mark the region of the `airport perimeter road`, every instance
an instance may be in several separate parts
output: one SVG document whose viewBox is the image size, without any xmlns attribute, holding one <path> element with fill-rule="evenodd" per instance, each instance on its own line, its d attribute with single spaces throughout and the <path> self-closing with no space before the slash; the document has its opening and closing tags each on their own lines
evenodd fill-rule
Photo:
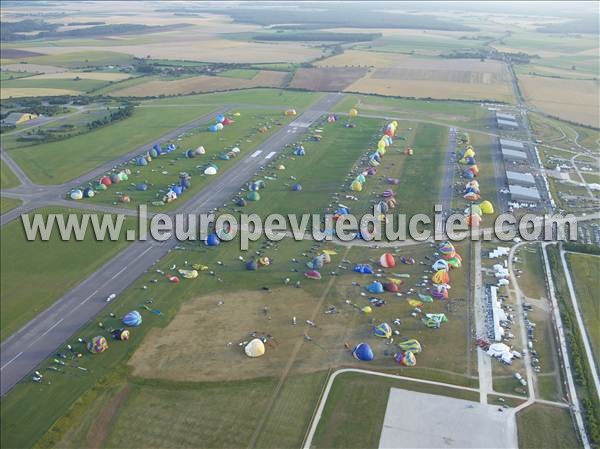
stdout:
<svg viewBox="0 0 600 449">
<path fill-rule="evenodd" d="M 0 395 L 4 395 L 18 382 L 48 356 L 54 352 L 82 326 L 92 319 L 107 305 L 106 299 L 111 293 L 120 294 L 155 263 L 177 245 L 178 241 L 174 237 L 162 242 L 150 241 L 136 241 L 80 284 L 74 288 L 5 341 L 0 348 L 0 378 L 1 382 Z M 247 156 L 173 213 L 181 213 L 191 211 L 198 213 L 207 213 L 212 209 L 222 206 L 254 175 L 261 166 L 265 165 L 282 150 L 285 145 L 295 142 L 311 124 L 343 98 L 342 94 L 329 94 L 316 103 L 294 121 L 270 137 L 257 149 Z"/>
</svg>

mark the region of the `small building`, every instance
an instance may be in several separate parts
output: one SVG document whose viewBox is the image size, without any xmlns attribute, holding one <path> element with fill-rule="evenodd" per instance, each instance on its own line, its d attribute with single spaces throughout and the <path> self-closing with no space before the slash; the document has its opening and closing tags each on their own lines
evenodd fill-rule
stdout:
<svg viewBox="0 0 600 449">
<path fill-rule="evenodd" d="M 502 148 L 514 149 L 523 151 L 524 149 L 525 151 L 525 147 L 523 143 L 518 141 L 506 139 L 500 139 L 500 144 Z"/>
<path fill-rule="evenodd" d="M 541 200 L 541 198 L 538 189 L 535 187 L 525 187 L 513 184 L 509 184 L 509 192 L 511 196 L 511 201 L 532 201 L 536 202 Z"/>
<path fill-rule="evenodd" d="M 38 118 L 37 114 L 28 113 L 12 112 L 6 118 L 2 120 L 2 124 L 5 125 L 15 126 L 29 121 Z"/>
<path fill-rule="evenodd" d="M 497 124 L 498 128 L 505 129 L 511 129 L 513 130 L 519 128 L 519 126 L 517 122 L 508 120 L 501 119 L 497 119 Z"/>
<path fill-rule="evenodd" d="M 500 120 L 506 120 L 516 122 L 516 118 L 514 115 L 510 114 L 503 113 L 499 112 L 496 112 L 496 118 Z"/>
<path fill-rule="evenodd" d="M 509 184 L 526 185 L 535 185 L 536 183 L 534 176 L 530 173 L 523 173 L 511 171 L 506 170 L 506 173 Z"/>
<path fill-rule="evenodd" d="M 511 160 L 526 161 L 528 158 L 526 153 L 522 151 L 520 151 L 509 149 L 502 148 L 502 154 L 504 159 L 507 160 Z"/>
</svg>

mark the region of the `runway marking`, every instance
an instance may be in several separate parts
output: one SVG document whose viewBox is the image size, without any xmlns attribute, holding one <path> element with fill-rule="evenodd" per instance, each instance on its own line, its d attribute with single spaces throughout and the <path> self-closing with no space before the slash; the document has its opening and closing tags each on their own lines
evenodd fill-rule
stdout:
<svg viewBox="0 0 600 449">
<path fill-rule="evenodd" d="M 2 370 L 6 367 L 23 354 L 22 350 L 21 352 L 20 352 L 10 360 L 1 367 L 0 370 Z"/>
<path fill-rule="evenodd" d="M 258 150 L 253 153 L 252 153 L 250 157 L 252 158 L 256 158 L 258 155 L 262 153 L 262 150 Z"/>
<path fill-rule="evenodd" d="M 80 303 L 79 305 L 81 305 L 85 304 L 88 300 L 98 292 L 98 290 L 96 290 Z"/>
<path fill-rule="evenodd" d="M 54 328 L 60 324 L 64 319 L 65 318 L 62 318 L 59 320 L 49 328 L 42 334 L 41 335 L 38 339 L 44 336 L 48 333 Z"/>
<path fill-rule="evenodd" d="M 275 151 L 271 152 L 267 155 L 265 159 L 269 159 L 273 157 L 273 156 L 278 152 Z"/>
<path fill-rule="evenodd" d="M 128 266 L 123 267 L 119 272 L 118 272 L 113 276 L 109 279 L 111 280 L 115 278 L 121 274 Z"/>
</svg>

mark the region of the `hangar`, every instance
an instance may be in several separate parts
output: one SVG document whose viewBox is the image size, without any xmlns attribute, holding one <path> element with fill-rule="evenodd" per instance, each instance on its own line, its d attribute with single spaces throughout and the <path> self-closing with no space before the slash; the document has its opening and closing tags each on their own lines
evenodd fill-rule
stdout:
<svg viewBox="0 0 600 449">
<path fill-rule="evenodd" d="M 517 185 L 509 184 L 509 192 L 511 196 L 511 201 L 540 201 L 541 199 L 538 189 L 535 187 L 525 187 Z"/>
<path fill-rule="evenodd" d="M 509 184 L 526 185 L 535 185 L 536 182 L 534 176 L 530 173 L 523 173 L 511 171 L 506 170 L 506 173 Z"/>
</svg>

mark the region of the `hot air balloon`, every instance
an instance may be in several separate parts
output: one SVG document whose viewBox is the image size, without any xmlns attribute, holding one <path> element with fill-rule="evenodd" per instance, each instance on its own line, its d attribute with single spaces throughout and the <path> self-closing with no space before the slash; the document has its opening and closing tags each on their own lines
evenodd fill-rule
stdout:
<svg viewBox="0 0 600 449">
<path fill-rule="evenodd" d="M 448 284 L 449 282 L 449 275 L 447 271 L 445 270 L 438 270 L 432 277 L 432 282 L 436 284 Z"/>
<path fill-rule="evenodd" d="M 494 212 L 494 208 L 491 202 L 487 200 L 486 200 L 482 202 L 481 202 L 479 206 L 483 214 L 493 214 Z"/>
<path fill-rule="evenodd" d="M 349 116 L 352 117 L 356 117 L 358 114 L 358 110 L 354 108 L 351 108 L 349 111 Z"/>
<path fill-rule="evenodd" d="M 116 329 L 111 332 L 111 336 L 116 340 L 125 341 L 129 340 L 130 336 L 130 331 L 126 329 L 120 328 L 121 329 Z"/>
<path fill-rule="evenodd" d="M 396 362 L 402 365 L 409 367 L 415 366 L 416 364 L 416 358 L 414 354 L 410 351 L 405 351 L 407 352 L 400 352 L 396 354 L 395 354 L 394 358 Z"/>
<path fill-rule="evenodd" d="M 260 194 L 256 191 L 250 191 L 247 196 L 247 199 L 250 201 L 259 201 L 260 199 Z"/>
<path fill-rule="evenodd" d="M 358 273 L 365 274 L 373 274 L 373 271 L 371 266 L 367 264 L 358 264 L 356 265 L 355 265 L 353 270 Z"/>
<path fill-rule="evenodd" d="M 321 273 L 315 270 L 310 270 L 305 273 L 305 277 L 309 278 L 307 279 L 320 280 L 321 278 Z"/>
<path fill-rule="evenodd" d="M 265 346 L 261 339 L 255 338 L 248 343 L 244 348 L 244 351 L 247 356 L 253 358 L 262 356 L 265 352 Z"/>
<path fill-rule="evenodd" d="M 408 339 L 408 340 L 398 343 L 398 347 L 403 351 L 410 351 L 413 353 L 420 353 L 422 350 L 422 348 L 419 341 L 415 339 Z"/>
<path fill-rule="evenodd" d="M 388 324 L 384 322 L 374 327 L 373 332 L 374 335 L 381 338 L 389 338 L 392 336 L 392 332 L 391 328 Z"/>
<path fill-rule="evenodd" d="M 382 267 L 389 268 L 395 267 L 395 260 L 393 256 L 390 252 L 385 252 L 380 258 L 380 264 Z"/>
<path fill-rule="evenodd" d="M 106 338 L 102 336 L 95 336 L 88 342 L 87 347 L 88 351 L 94 354 L 101 353 L 108 349 L 108 344 Z"/>
<path fill-rule="evenodd" d="M 358 344 L 352 351 L 353 356 L 358 360 L 363 361 L 370 361 L 374 359 L 374 355 L 372 350 L 368 343 L 362 343 Z"/>
<path fill-rule="evenodd" d="M 206 245 L 209 246 L 215 246 L 219 245 L 221 241 L 217 235 L 218 234 L 214 233 L 209 235 L 208 236 L 206 240 Z"/>
<path fill-rule="evenodd" d="M 258 269 L 258 265 L 256 261 L 256 260 L 253 259 L 245 263 L 245 265 L 246 269 L 250 271 L 254 271 Z"/>
<path fill-rule="evenodd" d="M 443 259 L 438 259 L 432 266 L 433 270 L 437 271 L 442 270 L 448 270 L 449 268 L 448 263 L 447 261 Z"/>
<path fill-rule="evenodd" d="M 447 299 L 448 297 L 448 291 L 450 288 L 450 286 L 446 284 L 441 284 L 437 285 L 433 285 L 431 289 L 430 290 L 432 296 L 437 299 Z"/>
<path fill-rule="evenodd" d="M 70 198 L 73 200 L 81 200 L 83 197 L 83 192 L 79 189 L 75 189 L 70 192 Z"/>
<path fill-rule="evenodd" d="M 354 181 L 353 181 L 351 185 L 351 189 L 356 192 L 358 192 L 362 191 L 363 186 L 361 185 L 363 184 L 356 180 Z"/>
<path fill-rule="evenodd" d="M 384 290 L 383 286 L 380 282 L 376 281 L 375 281 L 365 287 L 368 292 L 371 293 L 376 294 L 380 294 L 384 292 Z"/>
<path fill-rule="evenodd" d="M 122 322 L 126 325 L 132 327 L 136 327 L 142 324 L 142 317 L 140 313 L 138 311 L 134 310 L 126 314 L 122 317 Z"/>
</svg>

